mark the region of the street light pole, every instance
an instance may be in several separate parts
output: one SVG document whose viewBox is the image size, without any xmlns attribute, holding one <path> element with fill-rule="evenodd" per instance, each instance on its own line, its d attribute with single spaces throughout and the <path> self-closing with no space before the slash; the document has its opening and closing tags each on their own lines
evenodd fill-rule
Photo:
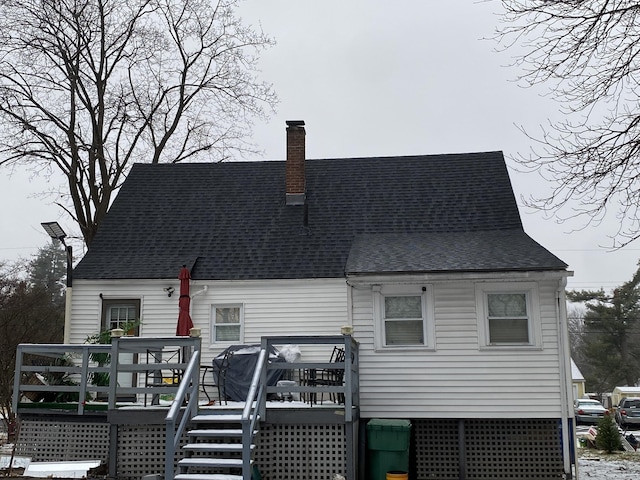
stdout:
<svg viewBox="0 0 640 480">
<path fill-rule="evenodd" d="M 65 239 L 67 235 L 57 222 L 43 222 L 41 225 L 51 238 L 60 241 L 65 248 L 66 256 L 66 281 L 65 304 L 65 319 L 63 337 L 63 344 L 70 344 L 70 330 L 71 310 L 73 266 L 73 253 L 71 245 L 66 245 Z"/>
</svg>

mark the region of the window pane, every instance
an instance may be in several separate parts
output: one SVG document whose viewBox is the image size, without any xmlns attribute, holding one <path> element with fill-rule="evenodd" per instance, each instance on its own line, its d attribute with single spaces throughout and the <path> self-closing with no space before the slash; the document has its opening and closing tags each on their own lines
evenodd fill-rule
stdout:
<svg viewBox="0 0 640 480">
<path fill-rule="evenodd" d="M 240 323 L 240 308 L 236 307 L 217 307 L 216 310 L 216 324 L 229 323 Z"/>
<path fill-rule="evenodd" d="M 136 307 L 131 305 L 121 305 L 115 306 L 116 305 L 109 307 L 107 315 L 109 319 L 109 329 L 121 328 L 127 324 L 131 323 L 136 321 Z"/>
<path fill-rule="evenodd" d="M 240 325 L 217 325 L 215 328 L 215 341 L 239 341 L 240 337 Z"/>
<path fill-rule="evenodd" d="M 395 319 L 412 318 L 410 319 L 422 318 L 422 307 L 421 296 L 384 296 L 385 306 L 385 319 Z"/>
<path fill-rule="evenodd" d="M 529 343 L 528 323 L 528 319 L 513 319 L 491 318 L 489 320 L 489 325 L 490 343 L 494 344 L 499 343 Z"/>
<path fill-rule="evenodd" d="M 523 293 L 514 293 L 512 294 L 488 294 L 488 309 L 489 317 L 527 317 L 526 304 L 526 295 Z"/>
<path fill-rule="evenodd" d="M 410 321 L 389 321 L 385 322 L 386 345 L 424 345 L 423 323 L 422 320 Z"/>
</svg>

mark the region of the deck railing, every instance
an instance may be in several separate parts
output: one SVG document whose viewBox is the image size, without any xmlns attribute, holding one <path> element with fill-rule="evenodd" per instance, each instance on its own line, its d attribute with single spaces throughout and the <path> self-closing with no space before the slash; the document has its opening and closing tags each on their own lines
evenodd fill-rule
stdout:
<svg viewBox="0 0 640 480">
<path fill-rule="evenodd" d="M 176 451 L 179 449 L 181 437 L 191 419 L 198 413 L 198 386 L 200 355 L 200 351 L 196 350 L 191 357 L 184 373 L 184 379 L 190 379 L 190 381 L 181 381 L 174 400 L 165 419 L 166 429 L 165 466 L 165 479 L 168 480 L 174 478 L 174 459 Z M 181 408 L 186 403 L 186 410 L 178 423 L 179 415 Z"/>
<path fill-rule="evenodd" d="M 91 403 L 85 401 L 101 395 L 109 411 L 123 405 L 117 400 L 129 397 L 137 401 L 151 397 L 151 405 L 164 395 L 173 400 L 166 417 L 166 478 L 173 477 L 173 461 L 182 433 L 198 410 L 199 372 L 201 357 L 201 340 L 197 337 L 169 337 L 159 338 L 137 337 L 113 337 L 111 345 L 20 344 L 17 351 L 13 398 L 13 410 L 18 413 L 19 407 L 27 407 L 19 401 L 31 394 L 74 395 L 77 401 L 56 402 L 55 409 L 70 414 L 69 406 L 75 407 L 77 415 L 83 415 Z M 359 403 L 359 360 L 358 343 L 349 335 L 331 336 L 270 336 L 262 338 L 261 349 L 242 414 L 243 444 L 243 478 L 250 479 L 251 442 L 259 421 L 266 420 L 266 400 L 269 394 L 297 393 L 318 396 L 329 393 L 340 398 L 344 408 L 344 422 L 356 422 Z M 285 345 L 334 346 L 344 350 L 343 361 L 305 362 L 270 362 L 267 353 Z M 299 371 L 331 370 L 342 372 L 343 381 L 328 385 L 301 384 L 282 386 L 267 386 L 268 371 L 273 369 Z M 355 452 L 356 444 L 353 432 L 346 428 L 348 451 Z M 353 457 L 347 455 L 347 471 L 354 471 Z M 33 401 L 32 406 L 40 405 L 50 413 L 55 413 L 52 407 Z M 94 384 L 97 377 L 108 380 L 108 384 Z M 55 383 L 50 379 L 64 377 L 69 382 Z M 68 408 L 60 410 L 62 403 Z"/>
<path fill-rule="evenodd" d="M 353 422 L 353 412 L 355 407 L 359 407 L 359 355 L 358 344 L 351 335 L 332 335 L 330 336 L 270 336 L 262 337 L 262 350 L 271 351 L 273 347 L 280 347 L 284 345 L 312 345 L 319 346 L 323 345 L 338 346 L 344 349 L 344 361 L 334 362 L 327 361 L 323 362 L 304 362 L 280 363 L 266 362 L 262 372 L 261 384 L 266 385 L 268 376 L 267 370 L 315 371 L 325 370 L 343 371 L 343 381 L 332 385 L 308 385 L 266 386 L 265 390 L 266 394 L 259 399 L 259 414 L 262 419 L 266 419 L 266 398 L 271 394 L 297 393 L 318 396 L 327 393 L 344 398 L 344 416 L 345 422 Z"/>
<path fill-rule="evenodd" d="M 20 344 L 17 348 L 12 405 L 13 411 L 17 412 L 19 407 L 36 407 L 45 405 L 47 398 L 57 405 L 57 411 L 65 404 L 65 413 L 70 413 L 72 407 L 79 416 L 96 406 L 90 400 L 103 400 L 108 409 L 116 409 L 118 400 L 124 399 L 135 402 L 141 397 L 155 404 L 161 395 L 174 396 L 178 391 L 179 383 L 187 366 L 187 360 L 195 352 L 200 352 L 200 338 L 183 337 L 150 338 L 144 337 L 115 337 L 110 344 L 84 344 L 80 345 L 58 344 Z M 31 400 L 31 405 L 19 402 L 25 397 Z M 196 370 L 194 386 L 198 387 L 198 374 Z"/>
<path fill-rule="evenodd" d="M 111 345 L 72 345 L 50 344 L 20 344 L 17 348 L 12 405 L 13 411 L 17 412 L 20 401 L 24 396 L 35 404 L 47 400 L 58 403 L 65 403 L 75 407 L 78 415 L 83 415 L 86 404 L 86 399 L 108 394 L 109 386 L 95 381 L 94 378 L 107 376 L 110 370 L 110 366 L 91 360 L 97 356 L 108 356 L 111 351 Z"/>
</svg>

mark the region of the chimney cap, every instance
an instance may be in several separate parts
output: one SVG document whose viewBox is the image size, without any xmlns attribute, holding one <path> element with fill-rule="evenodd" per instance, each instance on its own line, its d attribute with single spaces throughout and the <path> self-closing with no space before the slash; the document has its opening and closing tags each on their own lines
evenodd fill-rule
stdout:
<svg viewBox="0 0 640 480">
<path fill-rule="evenodd" d="M 302 120 L 287 120 L 286 123 L 287 126 L 292 127 L 298 127 L 306 125 L 304 124 L 306 123 Z"/>
</svg>

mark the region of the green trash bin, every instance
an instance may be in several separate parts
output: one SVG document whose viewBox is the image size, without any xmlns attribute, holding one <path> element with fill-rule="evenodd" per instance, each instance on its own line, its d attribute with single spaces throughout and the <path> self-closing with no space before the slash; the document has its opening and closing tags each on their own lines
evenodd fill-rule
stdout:
<svg viewBox="0 0 640 480">
<path fill-rule="evenodd" d="M 393 419 L 372 419 L 367 424 L 367 445 L 369 452 L 369 480 L 386 480 L 387 472 L 409 472 L 409 450 L 411 425 L 409 420 Z"/>
</svg>

